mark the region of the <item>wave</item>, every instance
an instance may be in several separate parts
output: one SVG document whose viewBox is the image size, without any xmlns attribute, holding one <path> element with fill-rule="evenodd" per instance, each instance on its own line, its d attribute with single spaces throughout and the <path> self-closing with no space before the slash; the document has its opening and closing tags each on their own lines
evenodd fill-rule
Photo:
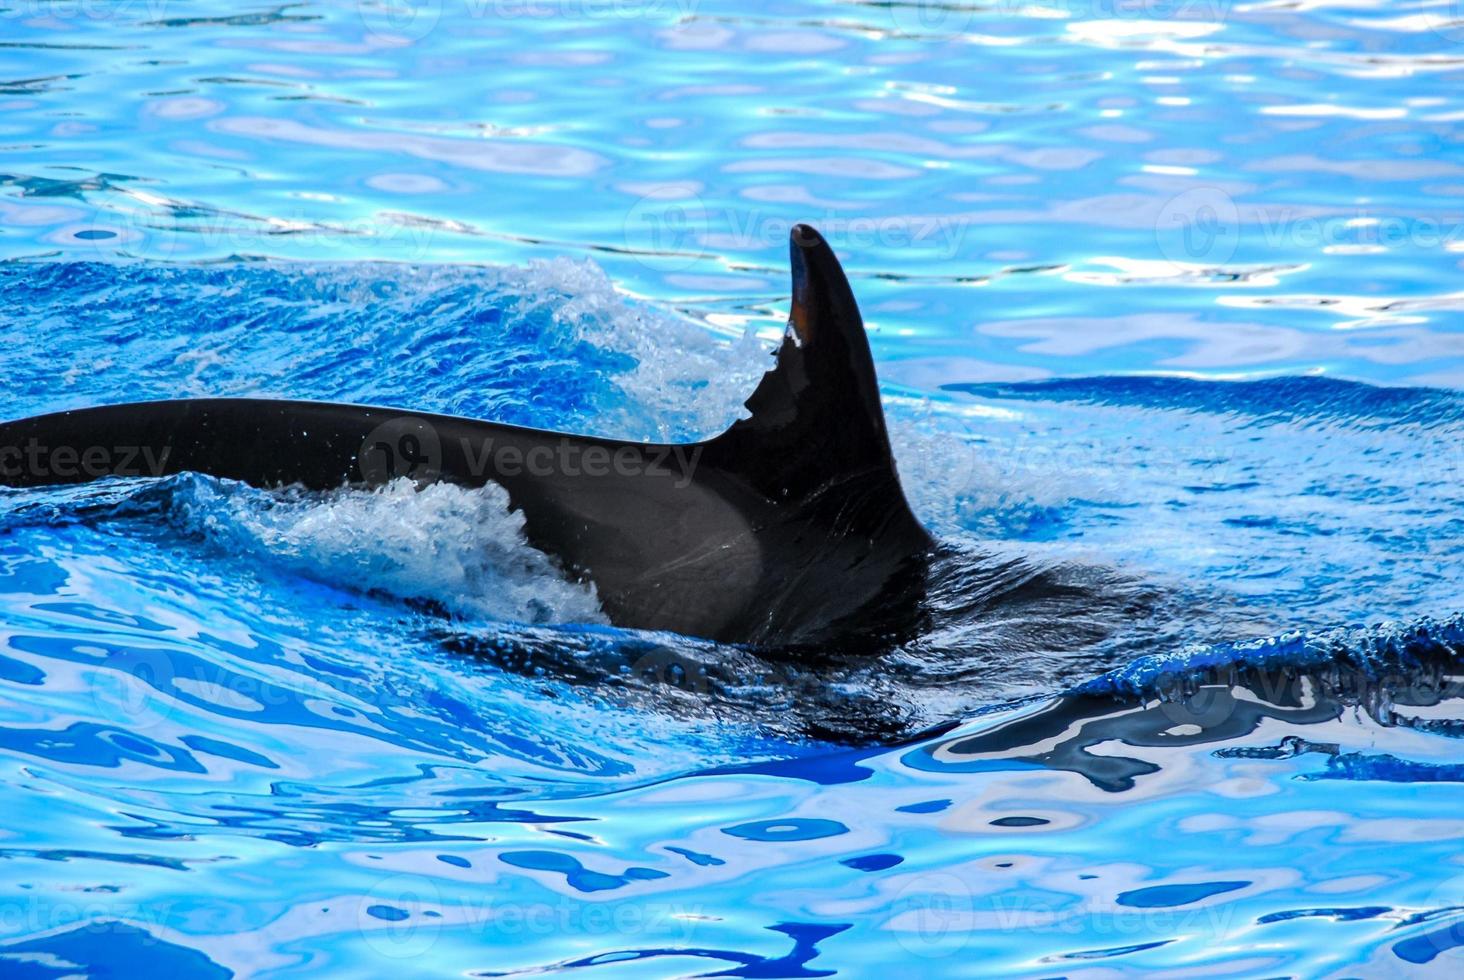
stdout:
<svg viewBox="0 0 1464 980">
<path fill-rule="evenodd" d="M 1385 427 L 1406 424 L 1429 427 L 1464 423 L 1464 394 L 1451 389 L 1420 387 L 1386 387 L 1321 376 L 1288 376 L 1245 381 L 1214 381 L 1172 376 L 1137 375 L 1085 377 L 1006 383 L 960 383 L 941 386 L 945 391 L 996 399 L 1068 402 L 1227 414 L 1267 423 L 1288 422 L 1323 424 L 1341 421 Z"/>
<path fill-rule="evenodd" d="M 1403 782 L 1464 780 L 1458 766 L 1436 765 L 1363 751 L 1343 753 L 1338 745 L 1294 734 L 1300 729 L 1333 726 L 1355 712 L 1359 717 L 1330 733 L 1354 736 L 1359 728 L 1375 744 L 1378 729 L 1398 727 L 1450 738 L 1464 737 L 1457 715 L 1464 691 L 1464 614 L 1442 619 L 1285 635 L 1252 642 L 1146 657 L 1060 694 L 990 708 L 960 731 L 930 741 L 906 755 L 905 763 L 924 770 L 990 771 L 1037 767 L 1078 773 L 1104 793 L 1132 792 L 1138 780 L 1175 763 L 1155 761 L 1155 754 L 1212 745 L 1218 757 L 1277 760 L 1315 753 L 1327 758 L 1323 770 L 1301 774 L 1304 779 L 1387 779 Z"/>
<path fill-rule="evenodd" d="M 1346 675 L 1375 682 L 1430 677 L 1437 681 L 1441 669 L 1464 664 L 1464 612 L 1443 618 L 1425 617 L 1407 623 L 1387 622 L 1367 626 L 1294 631 L 1272 636 L 1205 647 L 1191 645 L 1170 654 L 1155 654 L 1141 657 L 1079 689 L 1081 693 L 1103 693 L 1132 698 L 1170 697 L 1222 677 L 1241 684 L 1251 677 L 1281 672 Z"/>
<path fill-rule="evenodd" d="M 243 560 L 345 589 L 417 602 L 448 616 L 529 623 L 606 623 L 592 585 L 568 580 L 555 560 L 527 544 L 522 513 L 510 509 L 507 492 L 493 483 L 472 490 L 445 483 L 420 488 L 405 478 L 371 490 L 344 489 L 322 493 L 290 488 L 266 492 L 235 481 L 189 473 L 152 482 L 121 480 L 0 496 L 0 530 L 24 525 L 147 519 L 229 561 Z"/>
<path fill-rule="evenodd" d="M 416 629 L 443 647 L 526 677 L 549 676 L 674 713 L 731 718 L 795 738 L 814 737 L 843 742 L 898 738 L 993 699 L 1038 691 L 1120 662 L 1124 651 L 1176 620 L 1174 612 L 1158 612 L 1162 598 L 1148 586 L 1109 567 L 968 545 L 942 547 L 930 572 L 925 630 L 912 642 L 886 652 L 835 644 L 816 651 L 757 651 L 685 637 L 608 627 L 592 587 L 566 578 L 554 560 L 530 547 L 523 534 L 523 519 L 495 484 L 474 491 L 440 483 L 420 490 L 404 479 L 377 489 L 315 493 L 294 489 L 267 491 L 194 473 L 156 480 L 111 480 L 71 487 L 0 492 L 0 532 L 65 526 L 108 527 L 173 554 L 190 553 L 214 566 L 269 578 L 303 578 L 347 593 L 384 597 L 413 612 Z"/>
<path fill-rule="evenodd" d="M 211 546 L 235 555 L 244 554 L 326 583 L 346 583 L 359 590 L 428 602 L 454 615 L 531 623 L 606 623 L 592 585 L 566 580 L 555 560 L 527 544 L 522 513 L 510 509 L 507 492 L 494 483 L 470 490 L 444 483 L 419 488 L 404 478 L 372 490 L 341 490 L 322 494 L 291 490 L 270 493 L 228 481 L 186 476 L 177 483 L 166 513 L 178 530 L 203 538 Z"/>
<path fill-rule="evenodd" d="M 831 645 L 814 653 L 752 650 L 671 635 L 608 627 L 590 586 L 567 579 L 552 559 L 529 546 L 501 488 L 417 487 L 403 480 L 372 491 L 264 491 L 215 478 L 186 474 L 157 481 L 107 481 L 82 486 L 0 494 L 0 532 L 43 527 L 116 525 L 165 549 L 193 549 L 217 567 L 247 569 L 251 575 L 296 576 L 349 592 L 385 597 L 412 612 L 412 630 L 447 652 L 528 678 L 552 677 L 632 708 L 752 726 L 776 737 L 856 744 L 896 741 L 1028 697 L 1185 700 L 1193 691 L 1223 685 L 1269 684 L 1273 674 L 1429 678 L 1464 649 L 1464 619 L 1421 619 L 1372 627 L 1264 633 L 1267 622 L 1222 596 L 1150 580 L 1108 563 L 969 542 L 943 545 L 931 570 L 926 599 L 927 627 L 915 640 L 879 653 Z"/>
<path fill-rule="evenodd" d="M 1225 383 L 1170 377 L 1096 377 L 886 393 L 896 454 L 915 509 L 945 540 L 928 589 L 929 627 L 914 641 L 874 659 L 832 647 L 813 662 L 607 627 L 593 592 L 528 545 L 500 490 L 396 485 L 371 492 L 269 492 L 200 477 L 0 494 L 0 528 L 121 522 L 158 527 L 157 547 L 200 549 L 228 567 L 300 578 L 413 606 L 415 628 L 449 650 L 494 661 L 511 673 L 576 679 L 637 703 L 749 722 L 782 734 L 849 742 L 900 738 L 1015 698 L 1060 694 L 1118 669 L 1141 673 L 1155 656 L 1171 671 L 1185 656 L 1241 665 L 1256 643 L 1289 644 L 1287 628 L 1310 628 L 1306 649 L 1318 649 L 1327 624 L 1358 619 L 1416 622 L 1424 612 L 1464 607 L 1464 577 L 1457 569 L 1463 395 L 1439 389 L 1380 388 L 1315 376 Z M 680 440 L 713 434 L 735 418 L 767 361 L 768 348 L 748 331 L 731 337 L 619 293 L 594 263 L 559 260 L 514 267 L 356 265 L 0 263 L 0 318 L 36 339 L 5 357 L 8 374 L 19 380 L 9 411 L 19 414 L 130 397 L 255 393 L 385 403 L 613 435 Z M 61 356 L 101 367 L 54 377 Z"/>
<path fill-rule="evenodd" d="M 16 417 L 110 402 L 193 396 L 274 396 L 387 405 L 600 435 L 656 441 L 690 440 L 714 434 L 733 422 L 770 360 L 772 345 L 743 330 L 730 337 L 620 292 L 595 262 L 562 258 L 519 266 L 421 266 L 374 263 L 225 263 L 189 266 L 139 262 L 0 263 L 0 325 L 27 342 L 6 352 L 3 365 L 11 384 L 5 414 Z"/>
</svg>

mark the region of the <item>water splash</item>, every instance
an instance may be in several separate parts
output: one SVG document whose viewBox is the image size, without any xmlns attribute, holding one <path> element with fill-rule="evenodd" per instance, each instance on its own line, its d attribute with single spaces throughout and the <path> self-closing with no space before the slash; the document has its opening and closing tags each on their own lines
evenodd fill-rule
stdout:
<svg viewBox="0 0 1464 980">
<path fill-rule="evenodd" d="M 530 623 L 605 623 L 592 585 L 566 581 L 553 559 L 532 548 L 525 539 L 523 514 L 510 510 L 507 492 L 493 483 L 472 490 L 440 483 L 421 488 L 404 478 L 370 491 L 344 490 L 324 494 L 261 491 L 230 482 L 192 476 L 179 481 L 167 506 L 167 516 L 182 533 L 201 535 L 212 549 L 289 569 L 327 583 L 433 603 L 453 614 Z"/>
<path fill-rule="evenodd" d="M 323 556 L 302 536 L 294 565 L 179 533 L 161 500 L 130 486 L 0 497 L 0 886 L 0 972 L 95 974 L 147 959 L 193 974 L 632 972 L 939 974 L 972 963 L 1006 977 L 1109 971 L 1245 976 L 1461 973 L 1457 658 L 1389 659 L 1462 608 L 1458 409 L 1451 395 L 1266 376 L 1323 373 L 1387 384 L 1459 384 L 1458 167 L 1449 157 L 1460 27 L 1442 12 L 1321 2 L 1238 5 L 825 3 L 764 8 L 705 2 L 603 6 L 354 4 L 162 15 L 150 5 L 57 5 L 4 19 L 6 162 L 0 181 L 0 253 L 46 261 L 0 267 L 0 358 L 12 415 L 139 397 L 235 393 L 372 401 L 620 436 L 705 436 L 734 419 L 786 315 L 786 230 L 793 219 L 824 225 L 849 267 L 870 325 L 907 488 L 952 550 L 946 629 L 878 664 L 787 665 L 668 637 L 442 616 L 336 576 L 384 553 L 356 539 Z M 803 733 L 900 739 L 924 723 L 957 718 L 959 729 L 909 745 L 837 748 Z M 239 498 L 213 514 L 233 533 L 268 505 Z M 974 626 L 954 614 L 988 597 Z M 316 511 L 290 511 L 285 538 Z"/>
</svg>

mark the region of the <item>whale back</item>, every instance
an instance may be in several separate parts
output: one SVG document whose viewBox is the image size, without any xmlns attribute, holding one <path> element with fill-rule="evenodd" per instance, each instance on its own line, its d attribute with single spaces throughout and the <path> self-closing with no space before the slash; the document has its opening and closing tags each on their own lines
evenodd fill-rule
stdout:
<svg viewBox="0 0 1464 980">
<path fill-rule="evenodd" d="M 793 296 L 789 327 L 771 368 L 746 403 L 751 415 L 705 443 L 661 445 L 580 436 L 389 408 L 266 399 L 189 399 L 106 406 L 0 423 L 0 485 L 23 486 L 80 482 L 106 477 L 159 477 L 189 470 L 266 488 L 293 485 L 319 491 L 378 486 L 396 479 L 505 488 L 512 508 L 523 514 L 526 543 L 556 558 L 567 576 L 593 585 L 606 614 L 615 626 L 670 631 L 721 641 L 762 646 L 806 646 L 839 640 L 888 643 L 916 628 L 930 538 L 908 507 L 895 470 L 868 341 L 849 284 L 826 241 L 802 224 L 790 238 Z"/>
</svg>

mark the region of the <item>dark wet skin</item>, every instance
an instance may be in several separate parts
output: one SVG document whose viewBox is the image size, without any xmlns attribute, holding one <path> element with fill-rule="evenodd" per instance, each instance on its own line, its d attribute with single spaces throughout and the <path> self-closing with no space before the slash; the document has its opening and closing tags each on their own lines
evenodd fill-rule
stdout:
<svg viewBox="0 0 1464 980">
<path fill-rule="evenodd" d="M 568 577 L 593 584 L 610 623 L 634 633 L 614 635 L 503 624 L 484 629 L 441 620 L 428 628 L 449 648 L 519 670 L 602 687 L 694 712 L 750 716 L 797 734 L 848 742 L 891 740 L 959 715 L 973 691 L 987 699 L 1024 693 L 1009 683 L 1017 660 L 1026 685 L 1092 675 L 1129 650 L 1143 623 L 1165 621 L 1163 593 L 1110 569 L 936 543 L 912 513 L 896 472 L 867 335 L 849 283 L 827 242 L 801 224 L 791 233 L 792 301 L 789 328 L 773 365 L 747 401 L 750 416 L 701 444 L 661 445 L 602 439 L 387 408 L 262 399 L 199 399 L 110 406 L 0 423 L 0 484 L 31 486 L 77 483 L 107 477 L 159 477 L 191 471 L 266 488 L 293 486 L 315 491 L 378 486 L 393 480 L 503 486 L 524 518 L 528 543 L 557 559 Z"/>
<path fill-rule="evenodd" d="M 108 406 L 0 424 L 0 483 L 21 487 L 84 482 L 108 476 L 164 476 L 188 470 L 268 488 L 294 485 L 314 490 L 377 486 L 396 478 L 474 486 L 498 482 L 524 516 L 528 543 L 557 559 L 571 578 L 594 584 L 605 614 L 618 626 L 762 647 L 808 646 L 844 639 L 886 647 L 920 632 L 924 581 L 933 541 L 910 511 L 895 471 L 867 337 L 847 280 L 830 248 L 812 227 L 795 226 L 790 243 L 794 299 L 790 327 L 776 361 L 747 402 L 752 415 L 702 444 L 659 445 L 594 438 L 386 408 L 256 399 L 203 399 Z"/>
</svg>

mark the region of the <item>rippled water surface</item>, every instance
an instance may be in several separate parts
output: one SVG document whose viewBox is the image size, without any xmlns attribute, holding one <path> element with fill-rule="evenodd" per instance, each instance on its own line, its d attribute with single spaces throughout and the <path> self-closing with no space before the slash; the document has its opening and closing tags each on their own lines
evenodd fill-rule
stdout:
<svg viewBox="0 0 1464 980">
<path fill-rule="evenodd" d="M 0 970 L 5 976 L 159 975 L 502 975 L 579 970 L 594 976 L 1457 976 L 1464 965 L 1464 707 L 1464 395 L 1464 167 L 1459 150 L 1463 19 L 1449 2 L 723 3 L 706 0 L 243 4 L 0 0 L 0 353 L 6 418 L 100 403 L 212 393 L 362 401 L 626 437 L 671 440 L 713 435 L 739 414 L 787 317 L 786 233 L 795 220 L 819 225 L 844 260 L 866 313 L 907 494 L 946 552 L 933 604 L 956 614 L 886 657 L 801 663 L 603 625 L 595 600 L 520 545 L 517 519 L 490 490 L 275 495 L 199 476 L 0 493 Z"/>
</svg>

